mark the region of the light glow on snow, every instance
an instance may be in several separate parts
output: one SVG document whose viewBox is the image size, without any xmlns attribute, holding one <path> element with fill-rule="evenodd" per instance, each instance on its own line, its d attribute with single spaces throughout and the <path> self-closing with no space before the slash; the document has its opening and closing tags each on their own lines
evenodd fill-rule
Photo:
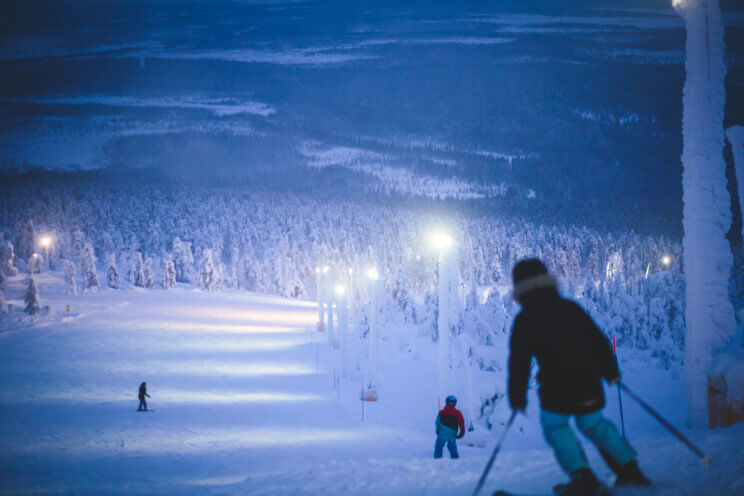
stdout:
<svg viewBox="0 0 744 496">
<path fill-rule="evenodd" d="M 305 328 L 298 328 L 286 327 L 278 325 L 252 325 L 226 324 L 199 322 L 160 320 L 162 321 L 150 321 L 143 323 L 143 327 L 167 331 L 219 332 L 222 333 L 247 334 L 276 334 L 299 333 L 304 332 Z"/>
<path fill-rule="evenodd" d="M 294 363 L 248 363 L 244 361 L 206 360 L 174 360 L 151 363 L 148 367 L 151 374 L 162 374 L 227 376 L 244 377 L 279 376 L 295 376 L 316 374 L 315 368 Z M 121 365 L 111 365 L 110 369 L 121 372 L 142 373 L 142 364 L 123 364 Z"/>
</svg>

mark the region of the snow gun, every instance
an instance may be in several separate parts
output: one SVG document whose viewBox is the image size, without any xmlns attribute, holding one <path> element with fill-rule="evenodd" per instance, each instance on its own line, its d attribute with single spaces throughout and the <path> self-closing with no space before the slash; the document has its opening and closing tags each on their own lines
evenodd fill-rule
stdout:
<svg viewBox="0 0 744 496">
<path fill-rule="evenodd" d="M 503 443 L 505 438 L 515 419 L 518 411 L 514 410 L 511 415 L 490 457 L 474 491 L 472 496 L 477 496 L 484 484 L 488 474 Z"/>
<path fill-rule="evenodd" d="M 624 391 L 648 413 L 660 423 L 679 440 L 684 444 L 695 454 L 700 458 L 703 466 L 708 467 L 712 464 L 712 457 L 704 453 L 680 432 L 657 412 L 649 405 L 634 393 L 622 382 L 618 382 L 619 387 Z"/>
</svg>

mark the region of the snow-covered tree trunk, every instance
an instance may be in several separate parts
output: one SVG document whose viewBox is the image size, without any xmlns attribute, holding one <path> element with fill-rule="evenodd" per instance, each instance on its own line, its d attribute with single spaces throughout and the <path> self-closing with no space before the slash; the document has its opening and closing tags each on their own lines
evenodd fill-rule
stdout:
<svg viewBox="0 0 744 496">
<path fill-rule="evenodd" d="M 77 294 L 77 288 L 75 276 L 76 267 L 73 261 L 67 260 L 65 263 L 65 279 L 68 288 L 67 293 L 73 295 Z"/>
<path fill-rule="evenodd" d="M 27 284 L 24 296 L 25 309 L 24 312 L 30 315 L 37 315 L 41 310 L 41 301 L 39 295 L 39 290 L 33 275 L 29 275 L 27 279 Z"/>
<path fill-rule="evenodd" d="M 98 277 L 96 269 L 96 259 L 93 247 L 89 241 L 84 246 L 82 255 L 85 273 L 85 291 L 96 291 L 100 290 Z"/>
<path fill-rule="evenodd" d="M 120 285 L 120 279 L 116 263 L 116 259 L 115 255 L 112 251 L 108 256 L 107 265 L 107 287 L 114 289 L 118 289 Z"/>
<path fill-rule="evenodd" d="M 730 247 L 725 237 L 731 225 L 730 199 L 725 176 L 723 118 L 725 99 L 724 79 L 725 75 L 723 34 L 724 30 L 718 0 L 674 0 L 674 6 L 685 21 L 687 30 L 686 51 L 686 78 L 683 97 L 683 221 L 684 233 L 683 258 L 686 281 L 686 316 L 685 372 L 687 385 L 688 423 L 692 426 L 705 426 L 707 417 L 707 374 L 711 369 L 716 353 L 726 345 L 735 331 L 734 310 L 728 295 L 728 283 L 733 259 Z"/>
<path fill-rule="evenodd" d="M 744 214 L 744 126 L 736 125 L 726 129 L 726 136 L 731 146 L 734 160 L 735 171 L 740 209 Z M 744 224 L 741 231 L 744 238 Z"/>
</svg>

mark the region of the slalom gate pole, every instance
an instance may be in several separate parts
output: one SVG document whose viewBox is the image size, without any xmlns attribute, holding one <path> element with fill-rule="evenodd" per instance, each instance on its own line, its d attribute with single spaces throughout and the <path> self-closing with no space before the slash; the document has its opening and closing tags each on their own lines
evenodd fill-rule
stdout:
<svg viewBox="0 0 744 496">
<path fill-rule="evenodd" d="M 487 463 L 475 489 L 472 496 L 477 496 L 483 486 L 497 455 L 499 452 L 507 434 L 511 427 L 517 415 L 518 411 L 514 409 L 495 447 Z"/>
<path fill-rule="evenodd" d="M 364 381 L 362 381 L 362 386 L 360 399 L 361 401 L 361 418 L 362 424 L 364 421 Z"/>
<path fill-rule="evenodd" d="M 712 462 L 711 456 L 704 453 L 680 432 L 649 405 L 629 389 L 627 387 L 624 383 L 620 382 L 617 385 L 624 391 L 645 410 L 660 423 L 679 440 L 684 444 L 696 455 L 701 459 L 701 463 L 706 467 L 709 467 Z"/>
<path fill-rule="evenodd" d="M 624 422 L 624 416 L 623 411 L 622 398 L 620 385 L 618 382 L 618 397 L 620 413 L 621 425 L 623 438 L 626 439 L 626 434 Z M 616 363 L 617 361 L 617 353 L 615 336 L 613 333 L 612 341 L 613 347 L 613 351 L 616 357 Z"/>
</svg>

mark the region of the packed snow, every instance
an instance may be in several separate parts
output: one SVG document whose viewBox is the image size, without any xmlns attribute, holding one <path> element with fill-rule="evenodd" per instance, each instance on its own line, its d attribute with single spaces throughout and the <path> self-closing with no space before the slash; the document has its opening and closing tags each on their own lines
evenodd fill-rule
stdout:
<svg viewBox="0 0 744 496">
<path fill-rule="evenodd" d="M 25 275 L 5 279 L 7 303 L 16 310 L 0 317 L 0 402 L 2 450 L 0 457 L 0 491 L 4 494 L 51 493 L 122 494 L 408 494 L 470 494 L 502 426 L 467 434 L 460 442 L 461 460 L 432 460 L 437 390 L 436 344 L 415 334 L 402 337 L 391 327 L 382 329 L 379 401 L 361 403 L 360 393 L 365 352 L 355 354 L 351 375 L 334 386 L 339 354 L 315 328 L 318 307 L 313 303 L 237 291 L 206 292 L 184 284 L 173 290 L 133 288 L 68 295 L 62 271 L 38 273 L 42 304 L 48 308 L 42 315 L 30 317 L 21 312 Z M 627 434 L 638 450 L 641 465 L 656 485 L 637 494 L 740 494 L 744 489 L 744 425 L 713 431 L 684 431 L 715 459 L 706 470 L 688 450 L 626 397 L 624 403 Z M 498 488 L 535 493 L 546 492 L 564 478 L 540 435 L 536 397 L 532 390 L 527 417 L 520 417 L 494 467 L 483 495 Z M 679 427 L 686 420 L 684 389 L 678 368 L 666 370 L 641 353 L 619 350 L 626 383 Z M 483 388 L 503 389 L 504 373 L 495 371 L 478 376 Z M 147 381 L 150 412 L 137 413 L 137 386 Z M 607 391 L 606 415 L 619 422 L 615 389 Z M 602 478 L 610 473 L 592 450 L 589 461 Z M 505 400 L 495 407 L 502 424 L 509 414 Z M 361 337 L 351 347 L 367 345 Z"/>
</svg>

